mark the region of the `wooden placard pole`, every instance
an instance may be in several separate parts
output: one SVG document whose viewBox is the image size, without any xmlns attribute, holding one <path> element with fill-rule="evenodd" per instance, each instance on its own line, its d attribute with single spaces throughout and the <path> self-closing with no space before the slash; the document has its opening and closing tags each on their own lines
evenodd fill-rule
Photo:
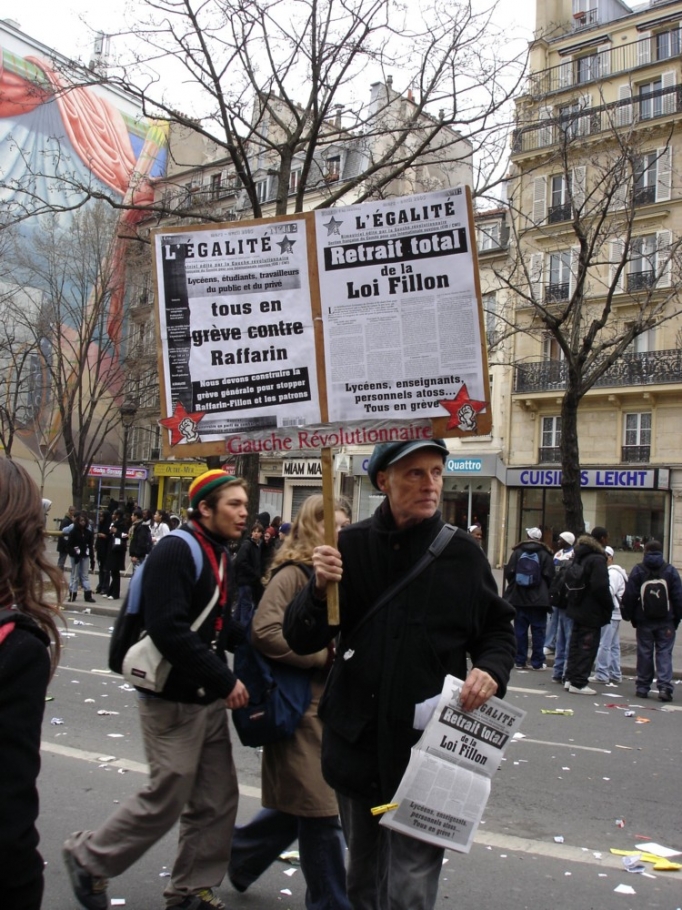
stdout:
<svg viewBox="0 0 682 910">
<path fill-rule="evenodd" d="M 332 449 L 324 446 L 321 451 L 322 483 L 323 491 L 324 511 L 325 544 L 336 547 L 335 518 L 333 482 L 333 470 Z M 327 607 L 328 621 L 330 625 L 338 625 L 340 621 L 338 583 L 330 583 L 327 587 Z"/>
</svg>

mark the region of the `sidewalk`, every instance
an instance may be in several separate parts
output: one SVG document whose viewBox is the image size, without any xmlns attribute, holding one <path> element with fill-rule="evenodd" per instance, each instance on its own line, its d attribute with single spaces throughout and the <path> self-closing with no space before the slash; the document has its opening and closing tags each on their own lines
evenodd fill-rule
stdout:
<svg viewBox="0 0 682 910">
<path fill-rule="evenodd" d="M 121 576 L 121 599 L 117 601 L 110 601 L 101 595 L 94 594 L 96 603 L 91 605 L 83 602 L 83 592 L 79 590 L 77 602 L 70 604 L 66 601 L 62 606 L 66 612 L 72 611 L 83 612 L 87 607 L 92 614 L 107 616 L 114 618 L 118 615 L 120 608 L 129 586 L 130 578 Z M 624 675 L 632 676 L 636 675 L 636 633 L 630 623 L 622 621 L 620 630 L 621 652 L 621 668 Z M 682 679 L 682 625 L 676 637 L 673 653 L 673 676 L 677 679 Z M 498 585 L 498 589 L 502 590 L 503 573 L 501 569 L 493 569 L 493 573 Z M 89 575 L 93 591 L 97 584 L 97 573 Z M 554 661 L 550 654 L 547 658 L 547 664 L 551 667 Z M 68 582 L 68 572 L 66 576 Z"/>
</svg>

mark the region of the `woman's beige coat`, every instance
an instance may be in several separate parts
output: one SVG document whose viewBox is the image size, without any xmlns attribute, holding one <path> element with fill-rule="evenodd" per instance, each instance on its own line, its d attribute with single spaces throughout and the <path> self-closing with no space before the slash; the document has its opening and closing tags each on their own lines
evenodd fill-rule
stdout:
<svg viewBox="0 0 682 910">
<path fill-rule="evenodd" d="M 278 570 L 269 583 L 252 620 L 252 640 L 255 647 L 270 659 L 305 668 L 316 668 L 311 680 L 312 696 L 311 703 L 292 738 L 264 746 L 262 765 L 262 803 L 263 807 L 301 816 L 321 817 L 338 815 L 338 810 L 334 792 L 323 780 L 320 760 L 322 725 L 317 715 L 317 708 L 327 675 L 328 650 L 323 650 L 311 655 L 301 656 L 292 652 L 282 635 L 282 624 L 286 608 L 297 593 L 307 584 L 308 578 L 303 570 L 293 564 Z"/>
</svg>

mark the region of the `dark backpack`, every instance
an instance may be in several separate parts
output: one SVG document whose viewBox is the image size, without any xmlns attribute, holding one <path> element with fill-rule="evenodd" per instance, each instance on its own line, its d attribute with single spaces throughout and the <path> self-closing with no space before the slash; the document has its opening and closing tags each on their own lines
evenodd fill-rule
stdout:
<svg viewBox="0 0 682 910">
<path fill-rule="evenodd" d="M 667 581 L 659 575 L 649 570 L 646 579 L 640 587 L 640 596 L 644 617 L 648 620 L 663 620 L 668 617 L 670 609 L 669 595 Z"/>
<path fill-rule="evenodd" d="M 249 694 L 249 705 L 231 711 L 234 725 L 242 745 L 256 747 L 289 738 L 293 735 L 312 699 L 311 682 L 312 670 L 289 665 L 279 661 L 272 661 L 258 651 L 251 643 L 251 621 L 244 640 L 236 646 L 234 656 L 234 673 L 245 686 Z M 311 578 L 312 570 L 308 566 L 296 563 Z"/>
<path fill-rule="evenodd" d="M 550 585 L 549 591 L 550 605 L 559 609 L 565 609 L 567 605 L 566 574 L 571 562 L 568 560 L 556 566 L 555 574 Z"/>
<path fill-rule="evenodd" d="M 129 588 L 114 625 L 110 641 L 108 666 L 113 673 L 122 674 L 125 655 L 130 648 L 139 641 L 144 630 L 144 620 L 142 608 L 142 581 L 145 568 L 147 564 L 146 560 L 134 574 L 130 582 Z M 195 569 L 195 583 L 198 582 L 203 565 L 203 553 L 200 544 L 192 534 L 182 529 L 176 529 L 166 536 L 181 537 L 189 546 Z"/>
<path fill-rule="evenodd" d="M 541 581 L 541 574 L 540 557 L 538 552 L 521 551 L 515 567 L 515 580 L 516 584 L 522 587 L 535 587 L 539 585 Z"/>
<path fill-rule="evenodd" d="M 572 563 L 566 567 L 564 576 L 565 600 L 566 607 L 575 607 L 582 601 L 586 593 L 587 579 L 587 575 L 584 564 L 574 559 Z"/>
</svg>

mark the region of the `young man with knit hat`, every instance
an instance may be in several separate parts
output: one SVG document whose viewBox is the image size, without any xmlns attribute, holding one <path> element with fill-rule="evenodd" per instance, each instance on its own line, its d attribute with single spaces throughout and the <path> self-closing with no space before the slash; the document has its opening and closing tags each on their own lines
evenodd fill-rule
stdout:
<svg viewBox="0 0 682 910">
<path fill-rule="evenodd" d="M 381 907 L 396 910 L 431 910 L 435 905 L 443 858 L 440 848 L 381 826 L 370 808 L 390 802 L 407 767 L 411 749 L 421 735 L 415 716 L 416 706 L 440 693 L 446 673 L 465 679 L 462 695 L 463 710 L 475 709 L 494 695 L 504 696 L 514 658 L 513 611 L 497 594 L 496 584 L 482 549 L 468 533 L 456 533 L 436 560 L 365 620 L 374 603 L 416 564 L 432 544 L 443 525 L 438 509 L 448 451 L 442 438 L 376 445 L 367 470 L 373 487 L 387 496 L 371 518 L 342 530 L 337 547 L 319 546 L 313 552 L 314 577 L 288 607 L 282 630 L 289 644 L 299 654 L 313 653 L 337 638 L 336 659 L 330 682 L 317 711 L 323 720 L 322 769 L 326 781 L 336 790 L 348 851 L 347 891 L 352 907 L 364 910 Z M 339 582 L 340 627 L 328 623 L 326 596 L 330 582 Z"/>
<path fill-rule="evenodd" d="M 199 543 L 204 563 L 197 581 L 194 558 L 186 541 L 172 533 L 161 539 L 146 559 L 142 584 L 142 603 L 146 632 L 173 668 L 161 693 L 138 689 L 139 710 L 150 774 L 148 786 L 125 802 L 98 830 L 76 832 L 64 843 L 64 857 L 77 900 L 87 910 L 108 910 L 107 879 L 123 873 L 180 820 L 178 851 L 164 895 L 167 907 L 185 910 L 214 910 L 225 906 L 212 890 L 221 883 L 228 863 L 238 800 L 238 788 L 225 709 L 240 708 L 248 703 L 248 691 L 228 667 L 224 654 L 232 591 L 227 542 L 241 536 L 247 520 L 247 489 L 244 481 L 214 469 L 196 477 L 189 490 L 191 517 L 185 528 Z M 190 628 L 215 596 L 215 605 L 197 630 Z"/>
</svg>

